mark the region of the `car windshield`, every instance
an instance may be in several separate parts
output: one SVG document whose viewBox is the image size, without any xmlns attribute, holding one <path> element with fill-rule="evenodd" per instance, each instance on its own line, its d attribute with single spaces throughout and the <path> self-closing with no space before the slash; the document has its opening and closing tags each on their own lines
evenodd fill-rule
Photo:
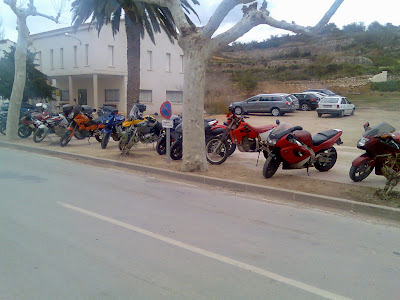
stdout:
<svg viewBox="0 0 400 300">
<path fill-rule="evenodd" d="M 382 133 L 391 133 L 395 131 L 395 128 L 389 124 L 385 122 L 382 122 L 377 125 L 371 128 L 363 134 L 364 137 L 371 136 L 375 136 Z"/>
<path fill-rule="evenodd" d="M 337 103 L 340 99 L 341 98 L 335 97 L 326 97 L 322 99 L 320 103 Z"/>
</svg>

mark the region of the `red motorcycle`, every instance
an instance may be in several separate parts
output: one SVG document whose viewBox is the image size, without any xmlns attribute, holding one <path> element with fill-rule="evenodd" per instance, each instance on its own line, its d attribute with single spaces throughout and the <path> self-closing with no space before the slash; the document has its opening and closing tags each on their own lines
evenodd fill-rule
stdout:
<svg viewBox="0 0 400 300">
<path fill-rule="evenodd" d="M 266 144 L 269 149 L 267 158 L 263 168 L 263 175 L 266 179 L 272 177 L 282 163 L 283 169 L 295 169 L 308 168 L 313 166 L 321 172 L 330 170 L 335 165 L 337 158 L 337 154 L 336 150 L 333 146 L 335 143 L 339 145 L 342 144 L 340 137 L 342 135 L 342 131 L 338 129 L 333 129 L 321 132 L 313 136 L 309 132 L 304 130 L 301 126 L 296 126 L 286 123 L 281 124 L 277 120 L 278 127 L 272 130 L 266 140 Z"/>
<path fill-rule="evenodd" d="M 42 123 L 42 121 L 48 118 L 51 118 L 51 115 L 45 110 L 41 111 L 43 112 L 24 112 L 20 120 L 20 124 L 18 130 L 18 136 L 22 138 L 26 138 L 30 136 Z"/>
<path fill-rule="evenodd" d="M 371 128 L 369 123 L 364 124 L 364 128 L 365 132 L 357 143 L 357 148 L 367 151 L 355 159 L 352 163 L 349 173 L 350 178 L 354 181 L 357 182 L 364 180 L 372 171 L 375 167 L 375 175 L 383 175 L 382 169 L 388 157 L 394 156 L 400 152 L 400 132 L 395 132 L 395 128 L 385 122 L 383 122 Z M 399 172 L 400 170 L 394 170 Z"/>
<path fill-rule="evenodd" d="M 258 152 L 263 151 L 265 156 L 267 154 L 266 149 L 262 142 L 268 137 L 268 131 L 277 126 L 273 124 L 260 127 L 255 127 L 245 122 L 243 116 L 239 116 L 234 113 L 229 113 L 227 116 L 227 126 L 221 136 L 210 139 L 207 143 L 206 148 L 206 159 L 212 164 L 222 164 L 227 158 L 229 156 L 230 142 L 236 145 L 240 152 Z"/>
</svg>

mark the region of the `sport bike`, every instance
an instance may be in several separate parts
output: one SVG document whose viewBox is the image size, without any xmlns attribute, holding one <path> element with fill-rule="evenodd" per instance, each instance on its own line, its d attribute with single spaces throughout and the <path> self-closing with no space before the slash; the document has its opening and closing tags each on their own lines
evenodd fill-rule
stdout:
<svg viewBox="0 0 400 300">
<path fill-rule="evenodd" d="M 294 126 L 288 123 L 280 123 L 277 121 L 278 126 L 271 131 L 265 143 L 268 148 L 268 155 L 263 167 L 262 173 L 265 178 L 269 178 L 273 176 L 281 164 L 284 169 L 295 169 L 308 168 L 313 166 L 321 172 L 330 170 L 335 165 L 337 158 L 337 154 L 336 150 L 333 146 L 335 143 L 339 145 L 342 144 L 340 137 L 343 131 L 338 129 L 333 129 L 321 132 L 313 136 L 309 132 L 304 130 L 301 126 Z"/>
<path fill-rule="evenodd" d="M 105 127 L 101 122 L 100 118 L 93 119 L 93 113 L 97 111 L 86 104 L 81 106 L 77 105 L 73 107 L 72 119 L 68 126 L 67 130 L 62 136 L 60 140 L 60 146 L 65 147 L 69 142 L 77 131 L 81 137 L 90 137 L 94 136 L 98 142 L 101 142 L 102 132 L 101 134 L 101 130 Z"/>
<path fill-rule="evenodd" d="M 273 124 L 257 127 L 251 125 L 244 121 L 245 117 L 236 114 L 232 112 L 227 115 L 227 126 L 222 134 L 219 136 L 209 140 L 206 146 L 206 156 L 209 163 L 219 165 L 225 161 L 229 155 L 230 143 L 236 145 L 240 152 L 259 152 L 263 151 L 265 156 L 267 150 L 262 142 L 268 136 L 268 132 L 277 125 Z"/>
<path fill-rule="evenodd" d="M 400 154 L 400 131 L 395 132 L 394 127 L 385 122 L 382 122 L 371 128 L 369 123 L 364 124 L 365 131 L 357 144 L 357 148 L 364 150 L 366 151 L 353 161 L 349 173 L 350 178 L 354 181 L 357 182 L 364 180 L 372 171 L 375 167 L 375 175 L 383 175 L 382 168 L 389 157 L 393 157 L 397 154 Z M 400 170 L 395 169 L 398 173 Z"/>
</svg>

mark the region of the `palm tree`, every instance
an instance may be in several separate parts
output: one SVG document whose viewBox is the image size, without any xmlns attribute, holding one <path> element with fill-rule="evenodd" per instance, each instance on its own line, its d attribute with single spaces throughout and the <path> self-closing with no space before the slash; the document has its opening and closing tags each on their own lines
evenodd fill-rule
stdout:
<svg viewBox="0 0 400 300">
<path fill-rule="evenodd" d="M 127 54 L 128 74 L 127 97 L 127 110 L 139 101 L 140 89 L 140 40 L 146 32 L 155 44 L 154 33 L 159 32 L 163 29 L 172 42 L 177 38 L 178 33 L 172 16 L 170 12 L 167 8 L 152 4 L 144 3 L 137 0 L 75 0 L 72 4 L 73 18 L 72 25 L 76 28 L 90 18 L 90 22 L 94 24 L 99 33 L 103 25 L 111 24 L 114 36 L 119 30 L 119 26 L 123 11 L 125 15 L 125 25 L 127 40 Z M 181 2 L 186 11 L 196 13 L 186 0 L 182 0 Z M 195 4 L 200 4 L 195 0 L 191 0 Z"/>
</svg>

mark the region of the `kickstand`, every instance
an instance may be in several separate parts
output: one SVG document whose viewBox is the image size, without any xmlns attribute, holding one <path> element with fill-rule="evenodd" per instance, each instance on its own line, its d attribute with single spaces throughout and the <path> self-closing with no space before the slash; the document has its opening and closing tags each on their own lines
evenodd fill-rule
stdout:
<svg viewBox="0 0 400 300">
<path fill-rule="evenodd" d="M 90 137 L 88 137 L 88 143 L 90 146 Z"/>
<path fill-rule="evenodd" d="M 258 155 L 257 159 L 256 166 L 258 166 L 258 163 L 260 155 L 260 151 L 258 151 Z"/>
<path fill-rule="evenodd" d="M 309 167 L 308 165 L 306 169 L 307 171 L 307 175 L 310 176 L 311 172 L 309 171 Z"/>
</svg>

